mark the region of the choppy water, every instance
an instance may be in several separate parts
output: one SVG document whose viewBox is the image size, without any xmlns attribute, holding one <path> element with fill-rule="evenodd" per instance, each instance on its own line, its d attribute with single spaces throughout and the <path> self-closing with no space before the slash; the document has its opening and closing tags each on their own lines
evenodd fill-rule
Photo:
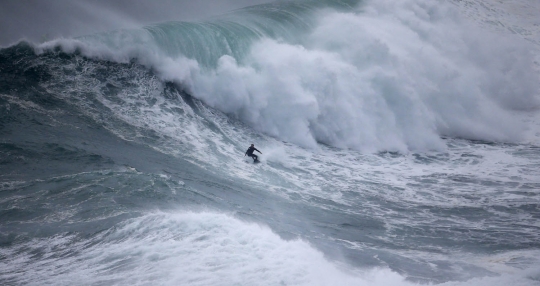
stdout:
<svg viewBox="0 0 540 286">
<path fill-rule="evenodd" d="M 334 2 L 307 1 L 278 3 L 250 7 L 200 23 L 163 23 L 137 30 L 120 31 L 40 44 L 20 43 L 0 51 L 0 281 L 4 285 L 412 285 L 428 283 L 447 285 L 540 285 L 540 141 L 537 45 L 521 36 L 478 27 L 460 15 L 479 15 L 479 10 L 458 10 L 464 6 L 424 1 Z M 264 153 L 256 166 L 243 154 L 251 142 Z"/>
</svg>

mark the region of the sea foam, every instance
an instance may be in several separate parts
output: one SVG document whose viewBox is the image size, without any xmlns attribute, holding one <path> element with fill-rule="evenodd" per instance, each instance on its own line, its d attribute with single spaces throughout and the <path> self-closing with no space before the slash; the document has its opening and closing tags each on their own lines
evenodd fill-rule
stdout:
<svg viewBox="0 0 540 286">
<path fill-rule="evenodd" d="M 92 58 L 125 62 L 134 60 L 154 70 L 165 81 L 172 81 L 209 105 L 243 121 L 256 130 L 304 147 L 315 148 L 320 143 L 367 152 L 441 150 L 446 149 L 441 137 L 450 137 L 503 142 L 518 142 L 524 139 L 524 132 L 528 126 L 512 113 L 537 111 L 540 105 L 539 95 L 540 85 L 539 76 L 533 65 L 538 48 L 518 36 L 498 33 L 480 28 L 460 14 L 456 7 L 449 4 L 419 0 L 395 1 L 370 1 L 348 11 L 323 9 L 310 13 L 299 13 L 295 19 L 304 19 L 313 25 L 295 40 L 272 33 L 261 33 L 259 21 L 250 26 L 249 17 L 241 13 L 236 16 L 238 21 L 248 33 L 239 35 L 221 34 L 225 42 L 238 41 L 249 47 L 244 55 L 226 51 L 232 46 L 224 45 L 222 55 L 211 65 L 184 56 L 172 46 L 157 42 L 154 30 L 124 31 L 77 40 L 60 40 L 39 46 L 40 51 L 59 46 L 68 52 L 78 51 Z M 167 24 L 168 36 L 180 38 L 166 42 L 173 43 L 183 39 L 189 31 Z M 228 31 L 224 28 L 207 31 L 213 33 Z M 215 36 L 208 44 L 216 44 Z M 257 14 L 264 17 L 264 9 Z M 194 47 L 203 50 L 211 47 Z"/>
</svg>

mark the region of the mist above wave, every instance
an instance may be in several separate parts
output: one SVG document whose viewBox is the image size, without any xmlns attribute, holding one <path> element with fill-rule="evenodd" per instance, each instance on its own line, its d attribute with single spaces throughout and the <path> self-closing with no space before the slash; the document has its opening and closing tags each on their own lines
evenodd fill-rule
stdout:
<svg viewBox="0 0 540 286">
<path fill-rule="evenodd" d="M 239 64 L 233 57 L 225 56 L 220 59 L 217 69 L 209 73 L 198 75 L 191 83 L 192 93 L 215 107 L 239 117 L 261 131 L 312 148 L 318 141 L 335 146 L 370 151 L 387 150 L 406 151 L 444 148 L 440 136 L 447 136 L 494 141 L 519 141 L 524 126 L 509 110 L 523 110 L 538 107 L 538 75 L 532 67 L 533 57 L 528 45 L 514 38 L 490 34 L 465 23 L 452 7 L 421 1 L 379 1 L 365 6 L 362 13 L 330 12 L 321 16 L 317 26 L 302 45 L 294 45 L 274 39 L 264 39 L 253 45 L 247 63 Z"/>
<path fill-rule="evenodd" d="M 51 42 L 40 47 L 46 49 L 60 45 L 67 52 L 78 50 L 89 57 L 125 62 L 134 58 L 156 71 L 163 80 L 176 82 L 195 96 L 210 105 L 240 119 L 259 131 L 312 149 L 320 142 L 339 147 L 371 152 L 385 150 L 405 152 L 412 150 L 439 150 L 445 148 L 441 138 L 445 136 L 494 141 L 515 142 L 520 140 L 527 126 L 512 113 L 538 109 L 540 84 L 533 65 L 536 49 L 529 43 L 513 35 L 497 34 L 484 30 L 465 20 L 452 5 L 421 0 L 393 1 L 370 1 L 350 11 L 323 9 L 292 10 L 290 6 L 271 6 L 237 15 L 236 22 L 207 22 L 191 33 L 183 24 L 169 29 L 150 29 L 115 33 L 87 39 Z M 188 56 L 173 44 L 184 42 L 203 54 Z M 299 23 L 310 23 L 307 27 L 292 34 L 283 34 L 289 24 L 292 30 Z M 253 14 L 269 20 L 251 21 Z M 279 18 L 286 12 L 293 14 L 288 18 Z M 216 50 L 216 45 L 221 39 L 224 44 Z M 271 9 L 283 9 L 278 14 Z M 216 59 L 214 64 L 209 57 Z"/>
</svg>

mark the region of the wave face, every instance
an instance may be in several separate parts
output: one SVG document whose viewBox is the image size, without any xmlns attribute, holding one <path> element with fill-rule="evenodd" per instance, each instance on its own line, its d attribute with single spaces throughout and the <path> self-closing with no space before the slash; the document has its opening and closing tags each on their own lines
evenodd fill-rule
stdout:
<svg viewBox="0 0 540 286">
<path fill-rule="evenodd" d="M 538 218 L 540 214 L 540 149 L 538 45 L 518 35 L 484 29 L 463 17 L 459 5 L 443 2 L 386 0 L 369 2 L 343 1 L 291 1 L 248 7 L 202 22 L 173 22 L 38 44 L 22 42 L 0 51 L 0 285 L 71 285 L 83 282 L 90 285 L 413 285 L 429 283 L 450 285 L 540 285 Z M 262 151 L 260 164 L 254 164 L 243 155 L 250 142 Z"/>
</svg>

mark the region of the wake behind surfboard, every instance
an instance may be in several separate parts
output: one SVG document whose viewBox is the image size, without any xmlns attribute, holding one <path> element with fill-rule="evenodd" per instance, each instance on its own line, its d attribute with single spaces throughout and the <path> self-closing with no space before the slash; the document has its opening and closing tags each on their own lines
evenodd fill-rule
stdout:
<svg viewBox="0 0 540 286">
<path fill-rule="evenodd" d="M 259 160 L 253 160 L 253 164 L 257 164 L 262 162 Z M 248 160 L 244 160 L 244 162 L 249 163 L 251 162 Z"/>
</svg>

